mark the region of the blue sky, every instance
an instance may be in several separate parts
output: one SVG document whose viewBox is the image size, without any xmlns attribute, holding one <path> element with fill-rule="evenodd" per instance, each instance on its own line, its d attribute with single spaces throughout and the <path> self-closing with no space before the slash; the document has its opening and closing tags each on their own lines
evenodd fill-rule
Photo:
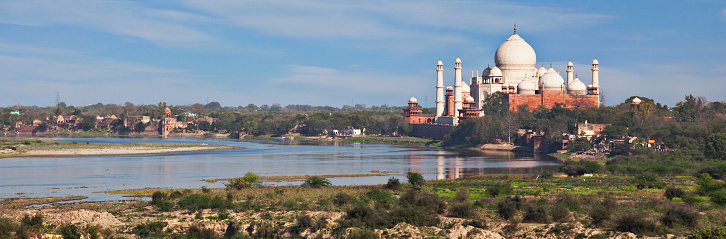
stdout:
<svg viewBox="0 0 726 239">
<path fill-rule="evenodd" d="M 565 62 L 572 60 L 580 79 L 587 84 L 591 82 L 590 63 L 595 56 L 600 63 L 600 82 L 606 105 L 618 104 L 631 95 L 645 96 L 671 106 L 688 94 L 707 97 L 711 101 L 725 101 L 726 82 L 726 1 L 713 0 L 667 1 L 310 1 L 303 0 L 187 1 L 68 1 L 2 0 L 0 7 L 0 105 L 54 105 L 56 90 L 68 105 L 82 105 L 85 96 L 87 103 L 117 103 L 153 104 L 164 101 L 175 106 L 218 101 L 225 106 L 275 104 L 300 104 L 340 106 L 354 104 L 403 106 L 412 95 L 424 106 L 434 107 L 435 64 L 440 58 L 444 63 L 445 85 L 453 85 L 453 62 L 457 56 L 461 58 L 465 78 L 493 64 L 494 52 L 512 33 L 512 24 L 517 23 L 518 32 L 536 51 L 538 64 L 552 65 L 565 77 Z"/>
</svg>

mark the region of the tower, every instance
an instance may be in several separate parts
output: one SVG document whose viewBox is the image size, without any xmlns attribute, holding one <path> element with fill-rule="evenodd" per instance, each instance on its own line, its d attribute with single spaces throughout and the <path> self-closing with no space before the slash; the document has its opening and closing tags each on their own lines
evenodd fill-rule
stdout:
<svg viewBox="0 0 726 239">
<path fill-rule="evenodd" d="M 462 86 L 461 69 L 461 62 L 460 58 L 456 58 L 454 70 L 455 68 L 455 80 L 454 105 L 455 113 L 454 115 L 455 117 L 459 115 L 459 110 L 462 109 L 462 101 L 463 103 L 462 94 Z"/>
<path fill-rule="evenodd" d="M 445 104 L 444 95 L 443 73 L 443 64 L 441 60 L 439 60 L 437 64 L 437 70 L 436 68 L 437 73 L 436 94 L 436 117 L 442 116 L 444 112 L 444 102 Z"/>
<path fill-rule="evenodd" d="M 574 78 L 573 77 L 574 69 L 573 71 L 573 66 L 574 66 L 572 62 L 570 60 L 567 65 L 567 85 L 569 86 L 571 82 L 572 82 Z"/>
<path fill-rule="evenodd" d="M 597 91 L 598 94 L 599 92 L 599 69 L 598 67 L 599 63 L 596 58 L 592 61 L 592 84 L 593 86 L 598 88 Z"/>
</svg>

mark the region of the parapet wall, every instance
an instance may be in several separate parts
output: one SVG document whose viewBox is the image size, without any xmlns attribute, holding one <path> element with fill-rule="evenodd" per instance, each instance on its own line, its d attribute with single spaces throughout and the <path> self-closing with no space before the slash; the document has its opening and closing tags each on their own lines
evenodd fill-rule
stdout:
<svg viewBox="0 0 726 239">
<path fill-rule="evenodd" d="M 412 130 L 410 134 L 411 136 L 418 137 L 429 138 L 434 139 L 441 140 L 450 133 L 454 126 L 449 125 L 417 124 L 412 125 Z"/>
</svg>

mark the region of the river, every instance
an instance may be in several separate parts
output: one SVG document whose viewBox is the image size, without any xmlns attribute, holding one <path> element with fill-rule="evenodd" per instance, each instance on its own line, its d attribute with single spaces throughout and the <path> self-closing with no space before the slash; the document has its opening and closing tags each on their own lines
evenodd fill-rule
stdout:
<svg viewBox="0 0 726 239">
<path fill-rule="evenodd" d="M 46 157 L 40 158 L 12 158 L 0 159 L 0 198 L 73 196 L 78 195 L 89 197 L 84 201 L 112 201 L 129 199 L 122 195 L 103 193 L 108 190 L 144 188 L 148 187 L 177 188 L 224 187 L 223 182 L 207 183 L 204 179 L 211 179 L 239 177 L 250 171 L 262 176 L 295 175 L 367 174 L 373 171 L 396 172 L 389 175 L 347 178 L 329 178 L 333 185 L 384 184 L 390 176 L 398 178 L 405 182 L 405 172 L 418 172 L 423 174 L 425 179 L 449 179 L 482 174 L 538 174 L 544 170 L 555 171 L 559 164 L 555 159 L 546 156 L 508 152 L 453 151 L 440 149 L 378 144 L 365 144 L 334 142 L 243 140 L 186 138 L 180 139 L 140 138 L 62 138 L 58 140 L 99 143 L 119 143 L 152 142 L 231 145 L 244 148 L 224 150 L 133 156 Z M 269 182 L 268 185 L 295 185 L 301 182 Z"/>
</svg>

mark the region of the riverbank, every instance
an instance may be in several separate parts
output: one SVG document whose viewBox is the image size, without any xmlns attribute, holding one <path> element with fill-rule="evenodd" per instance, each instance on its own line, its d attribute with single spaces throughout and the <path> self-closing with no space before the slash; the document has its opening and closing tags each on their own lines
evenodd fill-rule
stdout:
<svg viewBox="0 0 726 239">
<path fill-rule="evenodd" d="M 526 175 L 484 175 L 468 178 L 429 181 L 419 187 L 392 182 L 383 185 L 322 187 L 278 186 L 257 187 L 234 190 L 215 188 L 155 190 L 151 189 L 127 190 L 123 193 L 154 198 L 150 202 L 134 202 L 66 204 L 39 208 L 1 207 L 5 202 L 0 202 L 0 216 L 12 220 L 0 222 L 18 227 L 37 221 L 34 227 L 24 227 L 27 233 L 46 236 L 67 233 L 72 224 L 78 234 L 87 237 L 99 234 L 104 238 L 136 236 L 162 238 L 208 235 L 203 238 L 217 238 L 223 235 L 239 238 L 259 237 L 264 238 L 382 238 L 594 238 L 632 238 L 648 236 L 655 237 L 684 238 L 700 228 L 724 224 L 724 209 L 702 197 L 696 196 L 695 177 L 670 177 L 658 179 L 669 187 L 683 190 L 683 195 L 670 199 L 663 196 L 666 190 L 662 188 L 637 189 L 632 177 L 616 176 L 584 177 L 537 177 Z"/>
<path fill-rule="evenodd" d="M 135 143 L 131 144 L 113 143 L 90 143 L 68 142 L 45 138 L 27 138 L 23 139 L 0 139 L 0 158 L 19 157 L 53 157 L 76 156 L 96 156 L 141 155 L 201 151 L 231 149 L 237 147 L 221 145 L 189 144 L 157 143 Z"/>
</svg>

